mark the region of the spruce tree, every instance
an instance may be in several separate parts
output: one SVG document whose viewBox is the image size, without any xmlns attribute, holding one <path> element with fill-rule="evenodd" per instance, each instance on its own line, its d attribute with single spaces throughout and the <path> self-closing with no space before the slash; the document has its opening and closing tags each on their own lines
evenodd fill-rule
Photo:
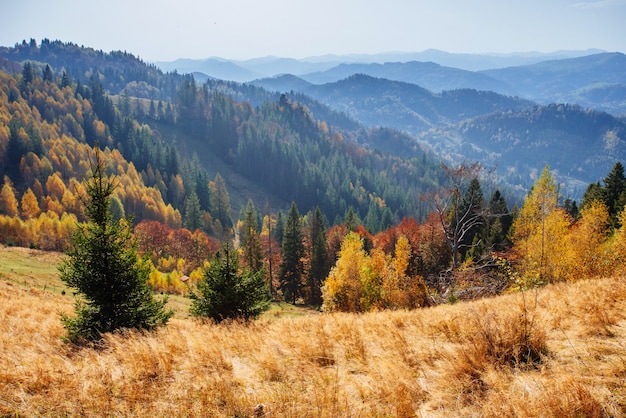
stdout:
<svg viewBox="0 0 626 418">
<path fill-rule="evenodd" d="M 67 340 L 76 343 L 101 340 L 104 333 L 125 329 L 142 329 L 149 330 L 167 323 L 173 312 L 165 310 L 166 298 L 156 301 L 147 282 L 151 267 L 138 258 L 136 240 L 132 237 L 130 223 L 127 219 L 114 220 L 109 210 L 112 196 L 116 186 L 115 180 L 105 176 L 105 163 L 96 145 L 94 159 L 91 163 L 91 176 L 85 185 L 87 195 L 83 202 L 87 219 L 87 223 L 79 225 L 72 239 L 72 245 L 67 253 L 67 257 L 59 268 L 61 280 L 71 287 L 76 289 L 78 297 L 75 307 L 76 316 L 61 315 L 61 319 L 67 331 Z"/>
<path fill-rule="evenodd" d="M 295 304 L 296 300 L 301 294 L 304 272 L 304 264 L 302 259 L 304 255 L 303 233 L 300 215 L 294 201 L 292 204 L 287 216 L 282 246 L 282 262 L 279 275 L 280 283 L 280 287 L 286 300 Z"/>
<path fill-rule="evenodd" d="M 483 216 L 484 212 L 484 197 L 480 183 L 476 176 L 470 182 L 467 190 L 463 196 L 459 206 L 455 209 L 456 212 L 452 222 L 464 222 L 468 225 L 459 225 L 458 227 L 461 234 L 458 247 L 459 252 L 463 257 L 469 253 L 472 256 L 479 256 L 484 249 L 484 225 L 485 221 Z"/>
<path fill-rule="evenodd" d="M 211 214 L 215 220 L 219 220 L 225 229 L 232 227 L 230 199 L 224 180 L 219 173 L 217 173 L 213 182 L 210 183 L 211 192 L 210 194 Z"/>
<path fill-rule="evenodd" d="M 603 197 L 604 202 L 608 209 L 610 218 L 611 226 L 615 228 L 619 227 L 618 215 L 623 209 L 626 202 L 626 179 L 624 173 L 624 167 L 620 162 L 616 162 L 611 171 L 604 180 Z"/>
<path fill-rule="evenodd" d="M 282 210 L 279 210 L 276 217 L 276 222 L 273 233 L 274 233 L 274 237 L 281 247 L 282 247 L 283 237 L 284 239 L 285 221 L 284 216 Z"/>
<path fill-rule="evenodd" d="M 257 212 L 253 203 L 252 200 L 249 200 L 245 211 L 243 223 L 240 234 L 241 234 L 241 245 L 243 260 L 246 265 L 254 272 L 257 272 L 263 269 L 263 254 L 258 229 Z"/>
<path fill-rule="evenodd" d="M 216 254 L 205 271 L 203 278 L 197 285 L 197 293 L 192 291 L 190 295 L 192 302 L 190 312 L 193 316 L 210 318 L 218 322 L 228 319 L 242 319 L 247 320 L 255 318 L 269 307 L 270 299 L 264 277 L 263 271 L 254 272 L 248 269 L 240 272 L 239 258 L 237 252 L 232 250 L 226 243 Z"/>
<path fill-rule="evenodd" d="M 308 276 L 309 296 L 310 294 L 309 303 L 315 305 L 321 305 L 322 301 L 321 287 L 324 280 L 328 275 L 330 268 L 328 261 L 328 252 L 325 221 L 322 213 L 319 207 L 318 206 L 311 216 L 309 225 L 311 249 L 311 261 Z"/>
<path fill-rule="evenodd" d="M 202 215 L 200 203 L 198 196 L 195 191 L 192 191 L 185 201 L 185 216 L 184 227 L 193 232 L 202 227 Z"/>
</svg>

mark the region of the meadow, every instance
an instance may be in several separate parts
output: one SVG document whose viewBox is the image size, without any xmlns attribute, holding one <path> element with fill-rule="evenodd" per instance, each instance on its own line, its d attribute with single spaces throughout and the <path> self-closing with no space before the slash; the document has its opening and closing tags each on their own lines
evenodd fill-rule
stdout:
<svg viewBox="0 0 626 418">
<path fill-rule="evenodd" d="M 49 416 L 324 417 L 448 417 L 460 416 L 575 417 L 626 416 L 626 277 L 611 277 L 550 285 L 540 289 L 480 300 L 409 311 L 383 311 L 364 314 L 321 314 L 297 308 L 275 307 L 255 322 L 216 324 L 197 321 L 186 316 L 182 299 L 168 326 L 151 333 L 130 332 L 108 335 L 101 347 L 76 348 L 61 341 L 64 333 L 58 314 L 73 312 L 72 292 L 64 290 L 55 272 L 60 255 L 29 250 L 2 248 L 0 256 L 0 416 Z"/>
</svg>

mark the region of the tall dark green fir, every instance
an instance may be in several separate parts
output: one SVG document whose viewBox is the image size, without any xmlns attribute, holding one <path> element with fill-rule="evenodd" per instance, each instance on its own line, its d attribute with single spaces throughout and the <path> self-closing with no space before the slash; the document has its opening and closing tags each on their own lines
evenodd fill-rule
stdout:
<svg viewBox="0 0 626 418">
<path fill-rule="evenodd" d="M 311 257 L 310 268 L 308 274 L 308 291 L 310 304 L 320 306 L 322 302 L 321 286 L 324 280 L 328 275 L 330 268 L 328 260 L 328 251 L 326 231 L 326 226 L 324 218 L 320 208 L 316 206 L 316 210 L 310 215 L 309 228 L 311 251 Z"/>
<path fill-rule="evenodd" d="M 88 222 L 79 226 L 72 238 L 72 245 L 67 253 L 67 257 L 59 268 L 61 280 L 76 290 L 78 296 L 75 307 L 76 316 L 61 315 L 61 319 L 67 331 L 67 340 L 74 343 L 100 340 L 105 333 L 123 329 L 140 329 L 151 330 L 158 326 L 166 324 L 173 313 L 165 309 L 166 298 L 159 300 L 155 299 L 147 282 L 150 271 L 149 265 L 138 258 L 136 241 L 131 234 L 131 222 L 124 218 L 114 221 L 109 209 L 111 200 L 116 186 L 115 180 L 107 177 L 105 173 L 106 165 L 96 145 L 94 158 L 91 162 L 91 175 L 85 185 L 87 195 L 83 202 Z"/>
<path fill-rule="evenodd" d="M 279 276 L 280 286 L 286 301 L 290 301 L 295 304 L 302 291 L 304 275 L 304 265 L 303 261 L 304 251 L 302 224 L 300 215 L 295 202 L 293 202 L 288 213 L 284 232 L 282 248 L 282 261 Z"/>
</svg>

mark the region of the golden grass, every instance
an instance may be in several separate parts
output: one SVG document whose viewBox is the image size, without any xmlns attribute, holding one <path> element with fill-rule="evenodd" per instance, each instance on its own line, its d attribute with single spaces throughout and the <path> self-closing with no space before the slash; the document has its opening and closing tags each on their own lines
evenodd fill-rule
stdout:
<svg viewBox="0 0 626 418">
<path fill-rule="evenodd" d="M 30 289 L 0 279 L 0 416 L 149 416 L 230 417 L 234 416 L 305 417 L 517 416 L 527 417 L 625 416 L 626 408 L 626 280 L 621 277 L 550 286 L 535 293 L 513 294 L 487 300 L 411 311 L 379 312 L 364 314 L 267 315 L 254 323 L 206 324 L 178 316 L 167 327 L 151 334 L 132 332 L 107 336 L 104 349 L 74 349 L 60 341 L 63 331 L 57 313 L 72 311 L 72 298 L 39 289 Z"/>
</svg>

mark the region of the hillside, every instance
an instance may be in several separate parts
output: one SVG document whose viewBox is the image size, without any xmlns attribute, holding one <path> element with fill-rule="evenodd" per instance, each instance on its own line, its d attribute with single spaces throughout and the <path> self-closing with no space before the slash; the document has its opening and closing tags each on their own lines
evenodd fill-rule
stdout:
<svg viewBox="0 0 626 418">
<path fill-rule="evenodd" d="M 112 94 L 117 94 L 127 90 L 129 95 L 158 100 L 170 100 L 174 98 L 176 88 L 180 81 L 180 77 L 175 74 L 165 75 L 153 65 L 149 65 L 128 52 L 116 51 L 106 52 L 68 42 L 44 39 L 39 44 L 32 38 L 29 42 L 24 41 L 12 47 L 0 47 L 0 57 L 6 60 L 2 68 L 16 68 L 10 63 L 18 63 L 31 62 L 34 67 L 42 71 L 47 63 L 55 74 L 67 73 L 71 78 L 84 84 L 88 84 L 95 71 L 101 74 L 100 80 L 105 90 Z"/>
<path fill-rule="evenodd" d="M 548 286 L 541 290 L 507 295 L 482 301 L 411 311 L 390 311 L 365 314 L 331 314 L 286 318 L 267 316 L 253 324 L 209 325 L 189 319 L 174 319 L 167 328 L 151 334 L 129 333 L 107 336 L 104 349 L 74 349 L 60 341 L 63 329 L 57 313 L 72 311 L 72 297 L 45 289 L 19 285 L 19 278 L 9 280 L 3 274 L 0 283 L 0 414 L 4 416 L 79 416 L 251 416 L 262 413 L 277 417 L 395 416 L 400 417 L 512 416 L 527 417 L 622 416 L 626 411 L 626 370 L 622 342 L 626 336 L 626 283 L 623 277 L 599 279 Z"/>
<path fill-rule="evenodd" d="M 390 130 L 366 130 L 345 116 L 303 96 L 287 97 L 269 93 L 256 87 L 215 81 L 199 84 L 190 76 L 164 74 L 127 54 L 118 63 L 115 56 L 56 42 L 41 44 L 24 44 L 2 51 L 5 56 L 21 58 L 27 52 L 41 61 L 23 61 L 21 73 L 4 74 L 0 104 L 3 117 L 0 156 L 5 163 L 0 171 L 1 177 L 7 176 L 19 201 L 28 189 L 36 190 L 40 208 L 45 211 L 48 179 L 55 171 L 67 190 L 72 181 L 79 183 L 87 168 L 84 162 L 80 172 L 75 172 L 80 160 L 87 161 L 86 152 L 96 141 L 133 168 L 148 192 L 118 197 L 126 215 L 135 215 L 135 220 L 154 219 L 180 226 L 188 222 L 185 205 L 194 192 L 199 197 L 201 212 L 210 215 L 203 227 L 210 233 L 221 229 L 214 222 L 229 226 L 249 199 L 254 199 L 259 208 L 270 202 L 283 210 L 293 200 L 305 214 L 319 206 L 330 223 L 341 222 L 350 208 L 362 220 L 369 214 L 388 223 L 409 215 L 421 218 L 419 194 L 437 187 L 442 172 L 437 159 L 425 149 L 414 143 L 410 146 L 420 161 L 380 153 L 401 134 Z M 86 84 L 73 78 L 71 71 L 78 71 L 80 59 L 56 59 L 69 67 L 57 70 L 45 63 L 46 53 L 52 58 L 51 51 L 95 58 L 87 63 L 104 65 L 102 74 L 93 68 Z M 209 187 L 214 173 L 229 182 L 224 186 L 237 193 L 228 214 L 217 214 L 212 206 Z M 81 152 L 69 153 L 67 165 L 52 145 L 63 141 L 65 153 L 79 147 Z M 126 83 L 119 95 L 105 86 L 115 86 L 123 74 Z M 155 202 L 142 202 L 142 198 L 153 194 Z M 143 98 L 151 91 L 155 91 L 154 99 Z M 142 82 L 142 76 L 151 74 L 156 76 Z M 385 225 L 370 225 L 375 232 Z M 51 160 L 50 168 L 39 163 Z M 145 92 L 136 95 L 139 87 Z"/>
<path fill-rule="evenodd" d="M 623 120 L 606 113 L 571 105 L 539 105 L 529 101 L 492 92 L 463 89 L 435 93 L 413 84 L 376 78 L 361 74 L 357 74 L 337 82 L 320 85 L 303 84 L 292 77 L 260 80 L 253 82 L 267 88 L 300 88 L 303 93 L 339 111 L 344 112 L 366 126 L 392 127 L 408 133 L 441 157 L 453 161 L 474 160 L 497 169 L 502 181 L 521 190 L 528 190 L 533 181 L 533 172 L 548 163 L 556 171 L 560 181 L 565 185 L 564 194 L 579 200 L 587 185 L 597 180 L 616 162 L 626 157 L 623 144 L 626 139 Z M 404 144 L 382 148 L 386 152 L 397 155 L 412 155 L 409 144 L 416 141 L 409 140 Z"/>
<path fill-rule="evenodd" d="M 557 60 L 551 60 L 530 65 L 481 71 L 481 73 L 489 76 L 508 84 L 523 97 L 543 103 L 574 103 L 583 106 L 607 111 L 617 115 L 626 114 L 626 106 L 622 93 L 626 85 L 626 55 L 619 53 L 602 53 L 581 57 Z"/>
<path fill-rule="evenodd" d="M 440 155 L 449 153 L 460 158 L 476 159 L 497 167 L 500 174 L 510 184 L 526 188 L 530 187 L 534 181 L 530 174 L 539 167 L 549 164 L 565 187 L 563 195 L 579 199 L 589 183 L 603 175 L 616 162 L 624 159 L 626 155 L 626 122 L 604 113 L 569 105 L 532 106 L 518 111 L 498 112 L 469 119 L 458 123 L 454 129 L 443 129 L 424 133 L 421 138 L 429 144 L 434 144 Z"/>
<path fill-rule="evenodd" d="M 502 95 L 488 91 L 482 91 L 471 89 L 457 89 L 436 93 L 414 84 L 377 78 L 362 74 L 356 74 L 336 82 L 319 85 L 296 84 L 292 79 L 280 78 L 295 90 L 308 95 L 334 109 L 345 113 L 366 126 L 378 126 L 391 127 L 415 135 L 434 126 L 445 126 L 469 118 L 498 111 L 518 110 L 531 105 L 532 102 Z M 253 82 L 266 88 L 272 88 L 272 80 L 261 80 Z"/>
</svg>

